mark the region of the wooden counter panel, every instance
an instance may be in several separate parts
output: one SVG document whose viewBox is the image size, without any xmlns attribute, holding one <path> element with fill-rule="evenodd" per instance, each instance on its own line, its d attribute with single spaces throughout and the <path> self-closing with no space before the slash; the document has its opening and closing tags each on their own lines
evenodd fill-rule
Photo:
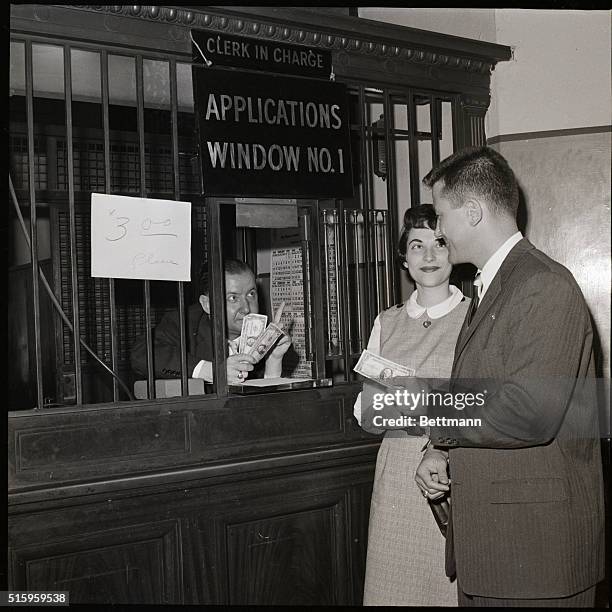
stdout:
<svg viewBox="0 0 612 612">
<path fill-rule="evenodd" d="M 81 466 L 98 465 L 101 460 L 113 460 L 120 461 L 137 460 L 144 461 L 169 455 L 188 454 L 191 449 L 191 439 L 189 423 L 191 414 L 182 414 L 147 416 L 125 419 L 118 415 L 112 415 L 110 419 L 101 420 L 94 418 L 81 425 L 59 427 L 52 425 L 35 429 L 15 432 L 16 456 L 16 472 L 66 467 L 78 462 Z"/>
<path fill-rule="evenodd" d="M 226 525 L 225 533 L 228 553 L 229 605 L 267 604 L 272 605 L 335 605 L 346 600 L 346 594 L 337 592 L 338 587 L 346 584 L 345 575 L 339 580 L 337 559 L 339 555 L 345 556 L 343 525 L 337 519 L 345 514 L 346 504 L 344 498 L 329 506 L 310 510 Z"/>
<path fill-rule="evenodd" d="M 197 434 L 201 448 L 218 448 L 218 456 L 225 456 L 235 454 L 235 447 L 255 444 L 278 448 L 287 442 L 297 438 L 308 439 L 314 438 L 320 442 L 331 437 L 337 438 L 344 432 L 344 422 L 343 417 L 344 397 L 319 397 L 315 402 L 313 397 L 296 395 L 286 402 L 282 402 L 282 397 L 268 395 L 252 396 L 238 400 L 230 399 L 221 409 L 195 413 L 194 438 Z"/>
<path fill-rule="evenodd" d="M 38 487 L 45 488 L 188 468 L 230 461 L 241 462 L 289 453 L 334 447 L 342 444 L 372 438 L 358 428 L 352 415 L 352 405 L 357 391 L 352 385 L 344 388 L 307 390 L 216 399 L 180 398 L 161 401 L 144 401 L 137 404 L 91 406 L 79 410 L 65 408 L 9 414 L 9 489 L 10 493 Z"/>
<path fill-rule="evenodd" d="M 255 477 L 245 473 L 241 481 L 222 483 L 194 482 L 189 489 L 169 488 L 151 494 L 135 479 L 132 490 L 122 498 L 83 498 L 68 500 L 60 507 L 47 508 L 42 503 L 34 510 L 8 516 L 10 588 L 22 590 L 64 588 L 71 591 L 71 603 L 123 603 L 337 605 L 359 603 L 362 591 L 369 502 L 374 468 L 372 454 L 358 458 L 353 464 L 320 468 L 314 463 L 309 471 Z"/>
<path fill-rule="evenodd" d="M 102 525 L 102 530 L 82 534 L 77 538 L 71 538 L 61 529 L 64 540 L 54 541 L 49 536 L 44 543 L 23 547 L 13 551 L 13 566 L 16 570 L 14 578 L 31 590 L 48 590 L 69 591 L 70 603 L 141 603 L 160 604 L 181 601 L 180 548 L 180 531 L 178 521 L 172 520 L 142 525 L 137 524 L 117 529 Z M 49 532 L 54 524 L 59 529 L 66 526 L 59 523 L 50 522 L 48 526 Z"/>
</svg>

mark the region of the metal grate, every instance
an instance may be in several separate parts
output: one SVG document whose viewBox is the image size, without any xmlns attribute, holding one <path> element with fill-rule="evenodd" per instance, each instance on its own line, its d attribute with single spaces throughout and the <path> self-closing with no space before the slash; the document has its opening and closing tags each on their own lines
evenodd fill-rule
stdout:
<svg viewBox="0 0 612 612">
<path fill-rule="evenodd" d="M 73 144 L 74 174 L 74 190 L 93 191 L 104 191 L 104 148 L 102 142 L 81 141 L 74 139 Z M 66 144 L 64 140 L 57 140 L 57 189 L 62 190 L 67 190 L 68 182 L 66 159 Z"/>
<path fill-rule="evenodd" d="M 111 361 L 110 293 L 107 279 L 90 277 L 90 224 L 89 211 L 80 207 L 76 212 L 76 231 L 77 247 L 79 302 L 81 333 L 100 358 L 110 365 Z M 70 233 L 68 211 L 54 208 L 55 212 L 52 216 L 57 238 L 57 248 L 54 264 L 60 301 L 69 318 L 72 318 L 72 287 L 70 269 Z M 117 304 L 118 356 L 120 361 L 128 362 L 130 350 L 136 339 L 144 333 L 146 324 L 144 306 L 129 299 Z M 194 242 L 201 257 L 206 253 L 206 209 L 194 206 L 192 222 Z M 72 333 L 62 323 L 60 346 L 62 365 L 67 366 L 74 365 L 74 347 Z M 157 324 L 164 314 L 174 308 L 170 306 L 151 305 L 152 324 Z M 93 360 L 84 350 L 81 354 L 81 363 L 87 363 Z M 197 274 L 197 261 L 194 256 L 194 274 Z"/>
<path fill-rule="evenodd" d="M 391 306 L 392 296 L 390 284 L 391 262 L 388 251 L 389 237 L 388 211 L 372 210 L 365 212 L 359 209 L 345 209 L 342 216 L 337 209 L 322 209 L 321 214 L 321 254 L 323 262 L 323 285 L 326 315 L 327 357 L 341 356 L 345 350 L 351 354 L 357 354 L 366 347 L 368 323 L 365 306 L 371 299 L 375 302 L 377 313 Z M 345 271 L 346 281 L 344 287 L 339 271 L 341 267 Z M 345 337 L 345 329 L 348 333 L 348 343 Z M 343 243 L 345 247 L 345 252 L 340 248 Z"/>
<path fill-rule="evenodd" d="M 105 192 L 104 149 L 103 140 L 86 139 L 73 139 L 74 190 Z M 111 191 L 116 193 L 135 194 L 140 193 L 140 172 L 139 147 L 137 143 L 124 143 L 111 141 L 110 159 L 111 165 Z M 145 173 L 147 191 L 155 193 L 173 193 L 174 185 L 171 147 L 165 145 L 145 145 Z M 190 155 L 179 155 L 179 178 L 182 193 L 199 193 L 199 175 Z M 57 190 L 66 191 L 68 187 L 68 178 L 66 162 L 66 140 L 57 139 Z M 45 166 L 45 182 L 36 188 L 46 189 L 46 154 L 42 154 Z M 23 180 L 27 182 L 27 150 L 23 162 L 26 174 Z M 39 138 L 37 141 L 43 152 L 43 139 Z"/>
<path fill-rule="evenodd" d="M 9 139 L 10 165 L 11 176 L 16 189 L 28 189 L 28 162 L 27 135 L 11 134 Z M 45 190 L 48 188 L 47 162 L 48 158 L 44 138 L 40 136 L 34 136 L 34 183 L 36 189 Z"/>
</svg>

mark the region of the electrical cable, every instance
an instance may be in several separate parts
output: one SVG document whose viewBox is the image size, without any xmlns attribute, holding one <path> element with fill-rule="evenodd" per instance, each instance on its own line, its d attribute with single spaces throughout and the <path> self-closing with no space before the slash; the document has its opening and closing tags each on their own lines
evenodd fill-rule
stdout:
<svg viewBox="0 0 612 612">
<path fill-rule="evenodd" d="M 135 400 L 134 396 L 127 386 L 117 373 L 108 366 L 79 335 L 79 342 L 86 350 L 107 372 L 113 376 L 132 402 Z M 50 286 L 39 264 L 38 271 L 41 280 L 54 306 L 62 319 L 72 334 L 74 334 L 74 328 L 72 323 L 62 308 Z M 31 248 L 31 243 L 28 231 L 25 224 L 14 189 L 11 177 L 9 172 L 9 187 L 12 200 L 28 247 Z"/>
</svg>

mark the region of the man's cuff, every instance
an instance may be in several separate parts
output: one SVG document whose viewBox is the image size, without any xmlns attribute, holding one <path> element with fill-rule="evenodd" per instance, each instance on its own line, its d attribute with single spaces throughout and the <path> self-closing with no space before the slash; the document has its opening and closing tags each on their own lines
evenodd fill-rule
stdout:
<svg viewBox="0 0 612 612">
<path fill-rule="evenodd" d="M 195 367 L 192 374 L 192 378 L 198 378 L 203 379 L 207 382 L 213 382 L 213 373 L 212 362 L 203 360 L 201 360 Z"/>
<path fill-rule="evenodd" d="M 282 376 L 282 359 L 275 361 L 271 361 L 269 357 L 265 362 L 264 369 L 264 378 L 277 378 Z"/>
</svg>

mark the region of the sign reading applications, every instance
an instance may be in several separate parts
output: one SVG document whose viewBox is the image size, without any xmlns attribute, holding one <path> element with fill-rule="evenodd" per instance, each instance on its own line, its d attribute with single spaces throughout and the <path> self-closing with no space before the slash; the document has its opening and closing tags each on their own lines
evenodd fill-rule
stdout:
<svg viewBox="0 0 612 612">
<path fill-rule="evenodd" d="M 264 197 L 352 197 L 353 193 L 346 86 L 330 82 L 197 67 L 193 66 L 193 75 L 204 191 L 205 195 Z"/>
</svg>

